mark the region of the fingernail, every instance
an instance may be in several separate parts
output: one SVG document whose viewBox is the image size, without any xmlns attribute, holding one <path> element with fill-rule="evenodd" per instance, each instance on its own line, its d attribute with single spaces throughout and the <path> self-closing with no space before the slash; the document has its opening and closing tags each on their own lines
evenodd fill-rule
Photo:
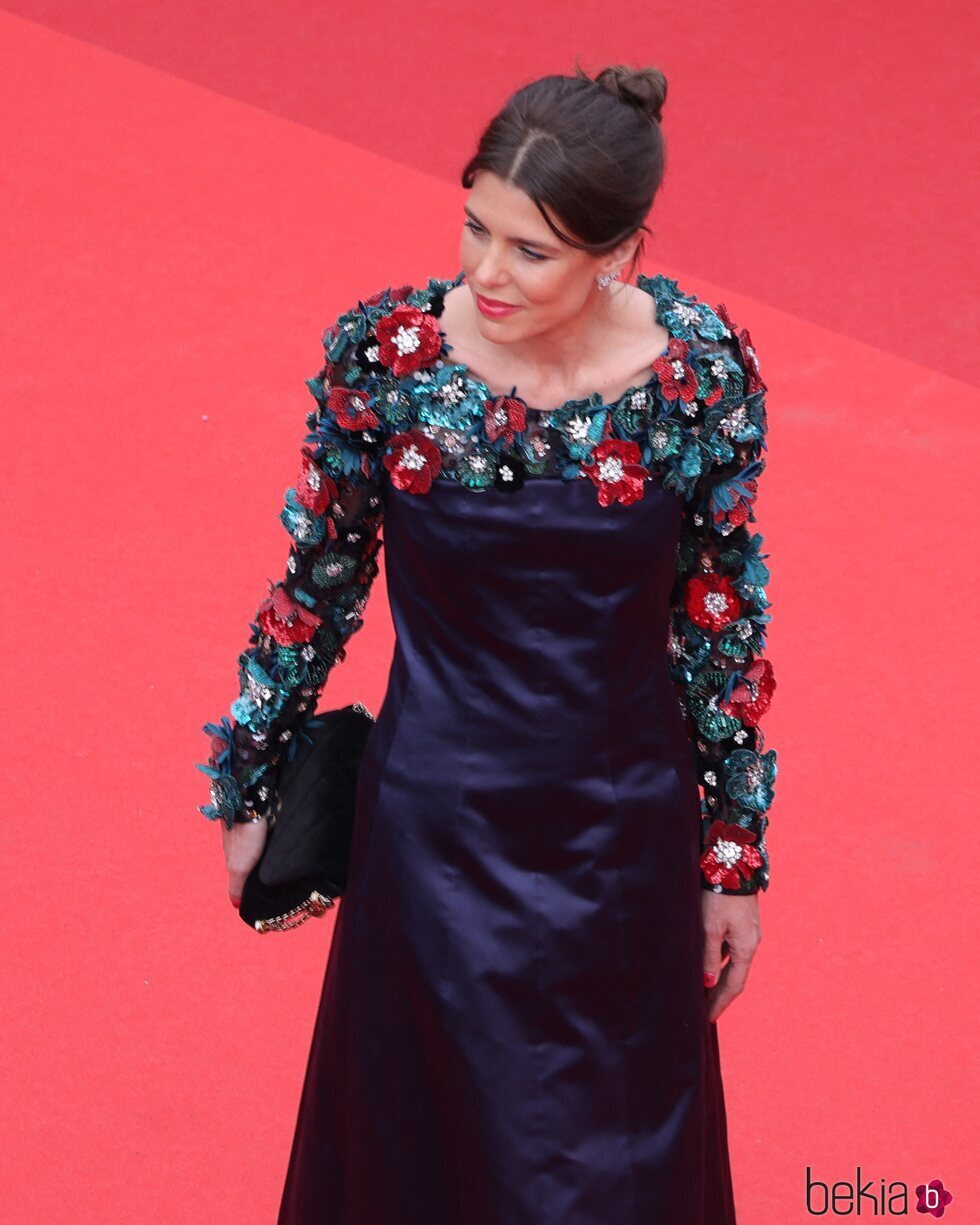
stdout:
<svg viewBox="0 0 980 1225">
<path fill-rule="evenodd" d="M 704 972 L 703 979 L 705 987 L 712 987 L 715 983 L 715 974 L 708 972 Z"/>
</svg>

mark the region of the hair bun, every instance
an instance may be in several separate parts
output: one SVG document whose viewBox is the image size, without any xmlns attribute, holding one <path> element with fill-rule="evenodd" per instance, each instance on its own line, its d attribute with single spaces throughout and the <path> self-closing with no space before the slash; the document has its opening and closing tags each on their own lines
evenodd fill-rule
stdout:
<svg viewBox="0 0 980 1225">
<path fill-rule="evenodd" d="M 666 76 L 656 67 L 632 68 L 626 65 L 614 65 L 601 70 L 595 78 L 595 83 L 641 112 L 652 122 L 660 123 L 667 92 Z"/>
</svg>

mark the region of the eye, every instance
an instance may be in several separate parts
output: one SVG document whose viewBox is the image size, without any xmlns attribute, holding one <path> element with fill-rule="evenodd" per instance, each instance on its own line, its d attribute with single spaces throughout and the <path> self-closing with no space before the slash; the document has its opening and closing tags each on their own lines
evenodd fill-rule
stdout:
<svg viewBox="0 0 980 1225">
<path fill-rule="evenodd" d="M 540 262 L 550 258 L 525 247 L 518 248 L 522 255 L 531 262 Z M 468 228 L 475 234 L 481 234 L 485 233 L 483 227 L 471 220 L 464 221 L 464 228 Z"/>
</svg>

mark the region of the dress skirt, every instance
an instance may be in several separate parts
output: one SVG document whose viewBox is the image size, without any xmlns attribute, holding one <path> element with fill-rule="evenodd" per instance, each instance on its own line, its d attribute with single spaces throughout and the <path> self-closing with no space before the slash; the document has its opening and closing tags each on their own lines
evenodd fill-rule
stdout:
<svg viewBox="0 0 980 1225">
<path fill-rule="evenodd" d="M 702 974 L 700 802 L 692 747 L 668 668 L 667 635 L 682 504 L 652 479 L 642 501 L 601 507 L 591 481 L 531 480 L 518 490 L 473 490 L 438 480 L 423 497 L 390 486 L 385 492 L 385 573 L 396 639 L 388 686 L 361 763 L 348 888 L 338 907 L 277 1225 L 735 1225 L 717 1027 L 708 1021 Z"/>
</svg>

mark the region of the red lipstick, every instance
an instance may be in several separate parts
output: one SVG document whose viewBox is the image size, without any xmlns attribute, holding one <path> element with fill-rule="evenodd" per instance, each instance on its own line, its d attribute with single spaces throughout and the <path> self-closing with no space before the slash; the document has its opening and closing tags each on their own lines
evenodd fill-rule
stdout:
<svg viewBox="0 0 980 1225">
<path fill-rule="evenodd" d="M 476 303 L 481 312 L 486 316 L 492 318 L 501 318 L 509 315 L 520 309 L 520 306 L 486 298 L 476 293 Z"/>
</svg>

